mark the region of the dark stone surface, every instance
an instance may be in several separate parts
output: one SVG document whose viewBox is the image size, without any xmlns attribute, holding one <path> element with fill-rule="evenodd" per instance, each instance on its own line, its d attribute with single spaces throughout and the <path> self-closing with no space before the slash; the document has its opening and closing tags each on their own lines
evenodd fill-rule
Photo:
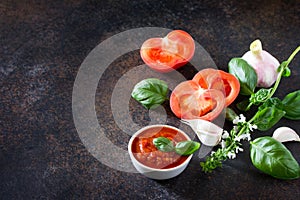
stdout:
<svg viewBox="0 0 300 200">
<path fill-rule="evenodd" d="M 74 82 L 81 64 L 89 53 L 99 44 L 108 38 L 123 31 L 141 27 L 160 27 L 185 30 L 208 51 L 219 69 L 227 70 L 227 64 L 230 58 L 240 56 L 247 50 L 250 43 L 257 38 L 261 39 L 265 48 L 281 61 L 285 60 L 300 43 L 300 2 L 290 0 L 258 1 L 228 1 L 224 2 L 212 1 L 123 1 L 72 0 L 60 1 L 9 0 L 0 2 L 0 189 L 0 199 L 225 199 L 300 199 L 300 179 L 288 181 L 277 180 L 261 173 L 252 166 L 249 157 L 249 145 L 244 143 L 245 151 L 239 154 L 237 159 L 225 162 L 223 167 L 208 175 L 201 171 L 198 157 L 194 156 L 188 168 L 179 176 L 173 179 L 162 181 L 151 180 L 139 174 L 117 170 L 102 163 L 89 152 L 79 136 L 74 124 L 72 112 L 72 94 Z M 95 98 L 95 108 L 99 122 L 105 130 L 105 135 L 115 145 L 126 151 L 129 135 L 123 132 L 114 120 L 110 105 L 112 92 L 119 79 L 130 70 L 143 63 L 139 56 L 138 51 L 134 51 L 118 58 L 110 65 L 99 81 Z M 288 92 L 299 90 L 300 55 L 291 62 L 292 76 L 282 82 L 276 95 L 281 98 Z M 141 126 L 147 125 L 149 121 L 149 114 L 133 100 L 128 103 L 130 118 Z M 282 119 L 275 127 L 264 133 L 258 132 L 253 138 L 263 135 L 271 135 L 275 128 L 283 125 L 291 127 L 300 133 L 299 122 Z M 167 104 L 163 105 L 168 116 L 167 123 L 178 127 L 180 121 L 174 117 Z M 296 159 L 300 162 L 299 144 L 295 143 L 286 144 Z M 195 72 L 191 66 L 178 70 L 187 78 L 191 78 Z M 119 113 L 124 119 L 123 123 L 128 126 L 125 115 Z M 136 77 L 146 74 L 140 73 Z M 115 152 L 104 152 L 110 154 Z"/>
</svg>

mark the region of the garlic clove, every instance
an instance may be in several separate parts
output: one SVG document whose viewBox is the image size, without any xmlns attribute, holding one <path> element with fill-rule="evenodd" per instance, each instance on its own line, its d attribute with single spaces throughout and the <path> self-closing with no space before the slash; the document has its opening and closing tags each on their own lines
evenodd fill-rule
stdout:
<svg viewBox="0 0 300 200">
<path fill-rule="evenodd" d="M 184 123 L 190 126 L 196 134 L 197 136 L 201 142 L 203 144 L 207 146 L 214 146 L 218 145 L 221 140 L 223 129 L 215 124 L 211 122 L 205 120 L 199 119 L 194 119 L 192 120 L 180 120 Z"/>
<path fill-rule="evenodd" d="M 192 128 L 195 133 L 197 129 L 198 119 L 193 119 L 189 120 L 185 119 L 181 119 L 181 122 L 188 125 Z"/>
<path fill-rule="evenodd" d="M 297 141 L 300 142 L 300 138 L 298 134 L 292 129 L 288 127 L 280 127 L 278 128 L 274 131 L 274 132 L 272 137 L 277 140 L 277 141 L 282 142 Z"/>
</svg>

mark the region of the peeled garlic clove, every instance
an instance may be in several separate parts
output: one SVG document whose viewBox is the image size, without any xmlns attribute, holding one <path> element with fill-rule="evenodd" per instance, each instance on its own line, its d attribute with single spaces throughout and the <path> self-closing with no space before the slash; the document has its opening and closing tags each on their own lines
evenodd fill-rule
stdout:
<svg viewBox="0 0 300 200">
<path fill-rule="evenodd" d="M 300 142 L 300 138 L 298 134 L 292 129 L 288 127 L 280 127 L 278 128 L 274 131 L 274 132 L 272 137 L 277 140 L 277 141 L 282 142 L 297 141 Z"/>
<path fill-rule="evenodd" d="M 199 119 L 195 119 L 191 120 L 181 120 L 182 122 L 191 126 L 191 127 L 194 131 L 201 142 L 203 144 L 207 146 L 216 146 L 221 141 L 221 137 L 223 132 L 223 129 L 220 127 L 211 122 L 205 120 Z"/>
<path fill-rule="evenodd" d="M 198 119 L 189 119 L 191 120 L 185 119 L 181 119 L 181 122 L 190 126 L 193 130 L 195 133 L 197 130 L 197 128 L 199 121 Z"/>
</svg>

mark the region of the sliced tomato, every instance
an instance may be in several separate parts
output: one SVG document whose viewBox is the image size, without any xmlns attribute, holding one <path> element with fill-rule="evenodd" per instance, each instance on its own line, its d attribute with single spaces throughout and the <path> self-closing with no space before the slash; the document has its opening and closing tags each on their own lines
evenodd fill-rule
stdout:
<svg viewBox="0 0 300 200">
<path fill-rule="evenodd" d="M 140 51 L 141 57 L 146 64 L 153 69 L 160 72 L 169 72 L 182 66 L 186 64 L 193 57 L 195 50 L 195 44 L 193 39 L 187 32 L 180 30 L 174 30 L 169 33 L 166 37 L 162 38 L 151 38 L 145 41 L 142 46 Z"/>
<path fill-rule="evenodd" d="M 226 106 L 230 105 L 236 98 L 238 96 L 240 89 L 240 84 L 237 78 L 233 75 L 229 73 L 223 71 L 210 68 L 199 71 L 192 80 L 199 84 L 202 88 L 211 89 L 216 89 L 222 91 L 226 98 Z"/>
<path fill-rule="evenodd" d="M 203 89 L 199 84 L 192 80 L 188 80 L 190 81 L 185 81 L 176 86 L 171 95 L 170 100 L 170 106 L 172 111 L 178 118 L 187 119 L 196 119 L 194 118 L 202 119 L 210 121 L 214 120 L 222 111 L 225 105 L 225 99 L 223 94 L 221 91 L 214 89 Z"/>
</svg>

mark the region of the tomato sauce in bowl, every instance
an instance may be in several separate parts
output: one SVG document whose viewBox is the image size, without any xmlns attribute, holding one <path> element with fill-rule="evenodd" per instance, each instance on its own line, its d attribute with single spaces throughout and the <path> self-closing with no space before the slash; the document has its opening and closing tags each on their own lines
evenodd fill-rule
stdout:
<svg viewBox="0 0 300 200">
<path fill-rule="evenodd" d="M 138 161 L 144 165 L 152 168 L 161 169 L 167 169 L 176 167 L 182 164 L 189 156 L 182 156 L 174 152 L 163 152 L 158 150 L 153 143 L 153 139 L 160 137 L 165 137 L 169 139 L 173 142 L 174 146 L 180 141 L 191 140 L 181 132 L 175 129 L 165 126 L 163 127 L 154 127 L 146 129 L 138 134 L 133 140 L 131 148 L 133 154 L 137 161 Z"/>
</svg>

